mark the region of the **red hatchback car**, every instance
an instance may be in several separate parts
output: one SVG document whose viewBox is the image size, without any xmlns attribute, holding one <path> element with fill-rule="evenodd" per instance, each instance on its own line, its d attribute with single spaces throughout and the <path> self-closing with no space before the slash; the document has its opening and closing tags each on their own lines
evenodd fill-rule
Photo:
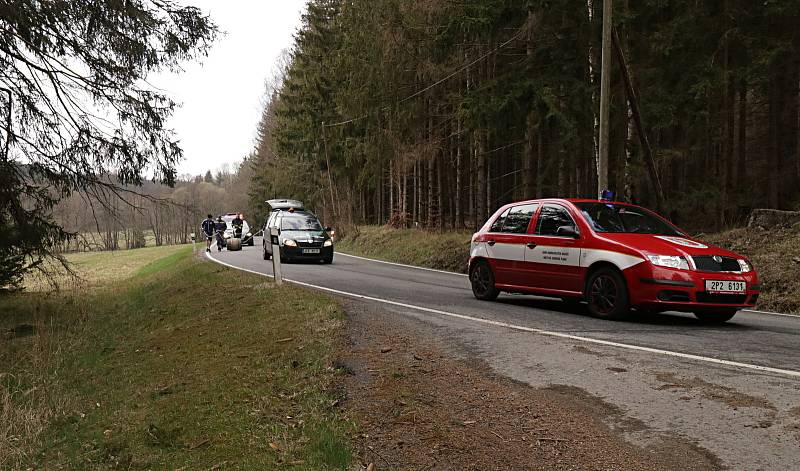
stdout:
<svg viewBox="0 0 800 471">
<path fill-rule="evenodd" d="M 699 319 L 709 322 L 724 322 L 730 320 L 740 308 L 753 308 L 759 295 L 758 277 L 747 257 L 697 241 L 663 218 L 641 207 L 624 203 L 581 199 L 544 199 L 509 204 L 499 209 L 472 238 L 469 274 L 475 298 L 493 301 L 501 291 L 559 297 L 570 302 L 586 301 L 591 314 L 602 318 L 617 319 L 626 317 L 632 307 L 640 311 L 674 311 L 693 312 Z"/>
</svg>

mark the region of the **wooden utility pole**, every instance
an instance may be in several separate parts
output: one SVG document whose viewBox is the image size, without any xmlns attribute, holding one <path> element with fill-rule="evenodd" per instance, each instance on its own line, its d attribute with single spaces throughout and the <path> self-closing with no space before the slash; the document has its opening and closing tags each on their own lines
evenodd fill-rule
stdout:
<svg viewBox="0 0 800 471">
<path fill-rule="evenodd" d="M 612 6 L 612 0 L 603 0 L 602 32 L 601 77 L 600 112 L 599 121 L 599 156 L 597 173 L 598 175 L 598 195 L 601 195 L 603 190 L 608 189 L 609 145 L 609 126 L 610 92 L 611 48 Z"/>
</svg>

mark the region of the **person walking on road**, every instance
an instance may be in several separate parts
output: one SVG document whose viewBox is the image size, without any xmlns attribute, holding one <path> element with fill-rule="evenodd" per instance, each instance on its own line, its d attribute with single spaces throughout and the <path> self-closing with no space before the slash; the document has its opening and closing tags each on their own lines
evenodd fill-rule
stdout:
<svg viewBox="0 0 800 471">
<path fill-rule="evenodd" d="M 207 244 L 206 252 L 210 252 L 210 248 L 213 238 L 215 230 L 215 225 L 212 214 L 208 214 L 206 219 L 202 222 L 201 226 L 202 232 L 205 235 Z"/>
<path fill-rule="evenodd" d="M 225 245 L 224 233 L 227 228 L 227 225 L 222 218 L 223 217 L 218 217 L 217 221 L 215 225 L 215 229 L 217 241 L 217 246 L 219 252 Z"/>
</svg>

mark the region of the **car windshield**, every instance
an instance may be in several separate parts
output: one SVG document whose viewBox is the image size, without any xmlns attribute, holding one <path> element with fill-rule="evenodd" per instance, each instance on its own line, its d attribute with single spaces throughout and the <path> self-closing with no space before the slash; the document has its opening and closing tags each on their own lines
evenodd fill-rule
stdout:
<svg viewBox="0 0 800 471">
<path fill-rule="evenodd" d="M 282 217 L 281 226 L 281 230 L 312 231 L 321 231 L 322 227 L 316 217 L 310 214 L 286 214 Z"/>
<path fill-rule="evenodd" d="M 586 220 L 596 232 L 611 233 L 633 233 L 676 236 L 684 236 L 685 234 L 653 213 L 640 207 L 606 203 L 588 203 L 574 203 L 581 212 Z"/>
</svg>

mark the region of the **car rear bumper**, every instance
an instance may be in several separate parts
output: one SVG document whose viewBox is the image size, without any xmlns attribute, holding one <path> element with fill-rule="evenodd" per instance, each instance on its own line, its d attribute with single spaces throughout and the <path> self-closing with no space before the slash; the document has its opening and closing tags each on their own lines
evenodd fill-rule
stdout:
<svg viewBox="0 0 800 471">
<path fill-rule="evenodd" d="M 644 262 L 624 272 L 629 290 L 631 306 L 664 311 L 679 311 L 690 312 L 751 308 L 755 306 L 761 290 L 756 273 L 703 272 L 655 267 Z M 739 281 L 746 283 L 746 291 L 742 293 L 712 293 L 706 291 L 705 284 L 706 280 Z"/>
</svg>

